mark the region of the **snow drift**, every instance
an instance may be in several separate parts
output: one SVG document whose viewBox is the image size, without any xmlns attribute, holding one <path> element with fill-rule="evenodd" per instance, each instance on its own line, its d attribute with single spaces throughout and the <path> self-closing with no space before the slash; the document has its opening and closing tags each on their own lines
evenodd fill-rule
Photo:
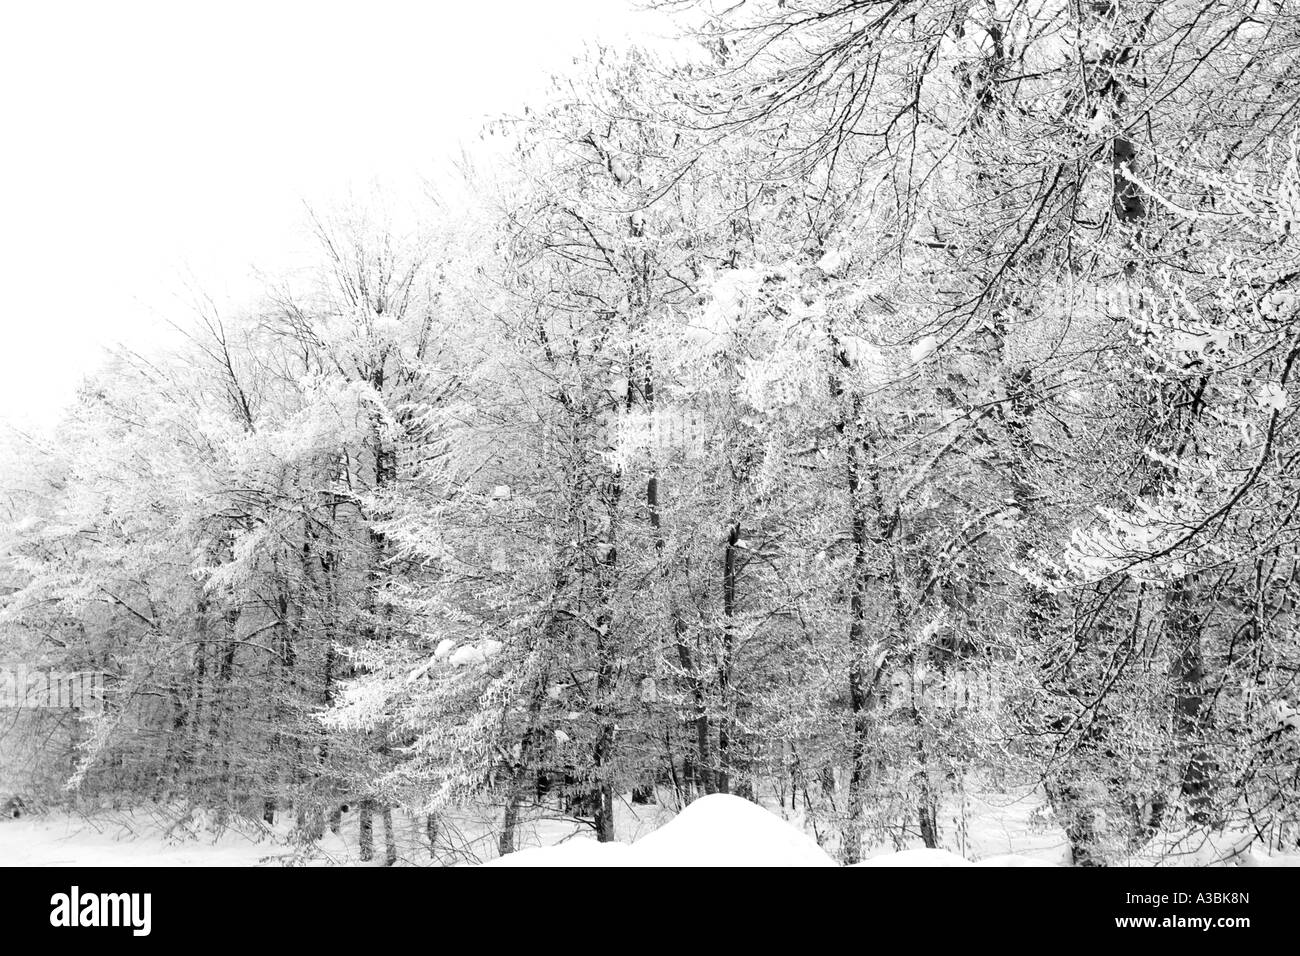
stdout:
<svg viewBox="0 0 1300 956">
<path fill-rule="evenodd" d="M 490 862 L 486 865 L 551 867 L 588 866 L 724 866 L 825 867 L 837 864 L 813 839 L 759 805 L 735 796 L 716 794 L 697 799 L 668 823 L 632 844 L 598 842 L 589 838 L 573 839 L 555 846 L 527 849 Z M 1050 866 L 1054 864 L 1019 856 L 998 856 L 976 864 L 945 850 L 916 849 L 878 856 L 859 865 L 868 866 Z"/>
<path fill-rule="evenodd" d="M 612 843 L 601 844 L 591 839 L 574 839 L 555 846 L 524 850 L 493 861 L 486 865 L 524 866 L 832 866 L 836 863 L 810 838 L 760 806 L 736 796 L 717 794 L 697 799 L 665 825 L 632 844 Z"/>
</svg>

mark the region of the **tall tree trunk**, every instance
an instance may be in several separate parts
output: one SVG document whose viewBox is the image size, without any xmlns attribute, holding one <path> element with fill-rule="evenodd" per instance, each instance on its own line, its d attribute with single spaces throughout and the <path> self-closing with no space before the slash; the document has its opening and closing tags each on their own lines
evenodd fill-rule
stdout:
<svg viewBox="0 0 1300 956">
<path fill-rule="evenodd" d="M 396 836 L 394 826 L 392 808 L 385 804 L 382 809 L 381 817 L 384 831 L 385 849 L 385 866 L 394 866 L 397 860 Z"/>
<path fill-rule="evenodd" d="M 1202 619 L 1194 604 L 1196 586 L 1195 577 L 1190 575 L 1178 580 L 1168 591 L 1166 602 L 1167 629 L 1172 643 L 1170 673 L 1174 686 L 1174 716 L 1175 752 L 1182 764 L 1180 791 L 1186 803 L 1190 821 L 1199 826 L 1209 826 L 1212 822 L 1213 782 L 1216 770 L 1213 759 L 1200 743 L 1210 713 L 1205 691 L 1205 673 L 1202 649 Z"/>
<path fill-rule="evenodd" d="M 539 718 L 546 693 L 547 681 L 544 676 L 533 687 L 529 702 L 527 722 L 520 744 L 520 752 L 518 758 L 510 768 L 510 777 L 506 793 L 506 800 L 501 831 L 498 837 L 498 856 L 505 856 L 515 851 L 520 811 L 527 786 L 527 779 L 536 745 Z M 432 834 L 430 840 L 432 846 Z"/>
<path fill-rule="evenodd" d="M 690 690 L 694 713 L 683 721 L 694 740 L 695 752 L 693 757 L 688 750 L 683 757 L 683 776 L 687 791 L 713 793 L 717 789 L 710 771 L 711 759 L 711 729 L 707 709 L 704 672 L 697 665 L 688 640 L 688 632 L 677 598 L 670 593 L 670 625 L 674 650 Z M 662 510 L 661 501 L 663 486 L 657 470 L 653 465 L 646 483 L 645 500 L 662 582 L 667 582 L 673 569 L 663 556 L 665 544 L 662 526 Z M 642 394 L 645 407 L 652 416 L 657 408 L 653 377 L 647 365 L 642 386 Z M 682 795 L 689 800 L 693 794 L 688 792 Z M 675 766 L 669 772 L 676 776 Z"/>
<path fill-rule="evenodd" d="M 502 824 L 502 828 L 498 836 L 498 856 L 506 856 L 516 851 L 516 839 L 523 791 L 521 786 L 512 786 L 507 792 Z"/>
<path fill-rule="evenodd" d="M 359 832 L 359 859 L 363 862 L 370 862 L 373 858 L 374 849 L 373 844 L 373 816 L 375 805 L 374 799 L 365 797 L 360 800 L 358 810 Z"/>
<path fill-rule="evenodd" d="M 197 788 L 203 785 L 201 778 L 205 770 L 207 749 L 203 737 L 206 716 L 204 694 L 207 681 L 207 668 L 209 649 L 207 638 L 210 621 L 210 609 L 206 595 L 201 595 L 197 605 L 195 622 L 197 637 L 195 647 L 190 696 L 192 704 L 186 746 L 190 775 L 187 788 L 192 798 L 197 796 Z"/>
<path fill-rule="evenodd" d="M 438 817 L 436 813 L 426 813 L 424 820 L 425 837 L 429 847 L 431 857 L 436 855 L 438 832 Z"/>
<path fill-rule="evenodd" d="M 234 745 L 233 736 L 237 728 L 232 718 L 238 711 L 237 702 L 231 699 L 235 692 L 233 677 L 237 648 L 236 637 L 238 632 L 239 610 L 232 608 L 227 610 L 223 617 L 225 634 L 216 672 L 213 676 L 215 685 L 211 694 L 209 741 L 213 754 L 220 754 L 220 772 L 216 782 L 223 799 L 218 811 L 222 822 L 231 808 L 234 798 L 231 764 L 232 750 Z"/>
<path fill-rule="evenodd" d="M 612 781 L 615 727 L 611 712 L 613 703 L 615 669 L 617 665 L 612 632 L 614 624 L 612 607 L 608 600 L 608 589 L 613 587 L 609 580 L 603 590 L 606 595 L 596 619 L 596 667 L 595 712 L 598 725 L 598 734 L 594 749 L 595 785 L 593 796 L 595 800 L 594 824 L 599 842 L 613 842 L 615 838 L 614 817 L 614 794 Z M 609 547 L 606 571 L 612 576 L 616 558 L 611 540 Z"/>
<path fill-rule="evenodd" d="M 852 361 L 836 336 L 833 325 L 826 328 L 832 347 L 832 366 L 829 379 L 831 399 L 841 406 L 834 427 L 843 447 L 845 487 L 849 506 L 849 537 L 853 560 L 849 583 L 849 611 L 848 646 L 850 658 L 848 678 L 852 733 L 846 814 L 841 855 L 846 864 L 859 862 L 865 821 L 865 794 L 869 786 L 873 761 L 869 751 L 876 696 L 904 633 L 904 604 L 892 540 L 898 514 L 886 510 L 878 465 L 871 459 L 872 445 L 863 435 L 863 408 L 861 396 L 854 393 L 844 409 L 847 391 L 840 374 L 852 368 Z M 865 624 L 872 578 L 882 578 L 887 590 L 886 605 L 890 610 L 890 628 L 877 661 L 872 661 Z M 874 545 L 886 551 L 884 574 L 871 571 L 869 558 Z"/>
<path fill-rule="evenodd" d="M 721 656 L 718 671 L 720 715 L 718 719 L 718 762 L 716 790 L 721 793 L 731 793 L 733 701 L 731 687 L 735 638 L 734 623 L 737 590 L 739 525 L 733 522 L 728 529 L 724 552 L 722 589 L 724 613 Z"/>
</svg>

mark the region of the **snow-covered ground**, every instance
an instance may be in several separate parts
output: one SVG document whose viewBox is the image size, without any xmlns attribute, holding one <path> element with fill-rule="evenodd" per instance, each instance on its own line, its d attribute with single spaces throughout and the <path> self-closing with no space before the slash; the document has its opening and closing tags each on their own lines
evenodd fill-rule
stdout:
<svg viewBox="0 0 1300 956">
<path fill-rule="evenodd" d="M 204 838 L 191 832 L 167 834 L 166 828 L 144 814 L 118 814 L 90 819 L 60 813 L 0 821 L 0 866 L 237 866 L 273 865 L 291 858 L 294 849 L 286 844 L 230 828 L 219 837 Z"/>
<path fill-rule="evenodd" d="M 657 804 L 635 804 L 625 794 L 616 811 L 616 843 L 599 845 L 590 826 L 557 814 L 535 813 L 521 824 L 510 865 L 528 865 L 529 860 L 546 860 L 545 865 L 620 865 L 663 865 L 693 861 L 700 863 L 829 865 L 835 846 L 822 850 L 813 834 L 827 835 L 824 822 L 820 826 L 772 800 L 766 808 L 732 796 L 702 797 L 678 815 L 667 792 Z M 318 845 L 303 847 L 290 840 L 290 820 L 275 826 L 239 819 L 222 828 L 200 815 L 186 815 L 176 808 L 156 807 L 80 815 L 58 812 L 0 821 L 0 865 L 359 865 L 360 859 L 356 810 L 346 813 L 339 834 L 328 833 Z M 1053 865 L 1066 860 L 1063 834 L 1041 823 L 1041 799 L 1030 791 L 967 803 L 963 810 L 947 812 L 945 845 L 959 861 L 1011 854 L 1026 855 Z M 436 853 L 432 853 L 423 821 L 395 811 L 393 840 L 400 865 L 477 864 L 496 858 L 500 808 L 487 808 L 442 814 L 435 839 Z M 920 846 L 916 839 L 868 847 L 865 855 L 874 862 Z M 382 862 L 385 839 L 379 816 L 374 821 L 375 864 Z M 916 865 L 911 856 L 901 855 L 899 865 Z"/>
<path fill-rule="evenodd" d="M 236 819 L 221 827 L 201 814 L 187 815 L 167 806 L 77 814 L 60 811 L 28 814 L 18 819 L 0 819 L 0 866 L 297 866 L 361 865 L 357 812 L 345 812 L 339 834 L 329 833 L 318 843 L 306 847 L 291 840 L 290 821 L 268 827 L 258 821 Z M 498 814 L 489 808 L 478 814 L 469 810 L 443 816 L 436 838 L 437 854 L 431 853 L 424 822 L 395 811 L 393 841 L 397 848 L 398 865 L 474 864 L 496 856 Z M 564 819 L 536 818 L 521 824 L 518 839 L 522 848 L 579 841 L 579 833 L 590 828 Z M 636 840 L 672 817 L 664 808 L 649 806 L 622 813 L 618 834 L 622 840 Z M 378 813 L 374 817 L 375 866 L 382 864 L 386 836 Z"/>
<path fill-rule="evenodd" d="M 443 817 L 436 840 L 438 855 L 431 854 L 426 832 L 417 820 L 395 815 L 394 837 L 400 865 L 488 863 L 505 866 L 835 866 L 837 861 L 802 828 L 804 821 L 783 819 L 778 813 L 735 796 L 713 795 L 699 799 L 676 815 L 664 806 L 624 804 L 619 819 L 619 842 L 599 844 L 587 826 L 561 819 L 534 819 L 521 828 L 518 852 L 496 860 L 492 813 Z M 222 827 L 199 815 L 180 815 L 157 808 L 82 816 L 54 813 L 0 821 L 0 866 L 232 866 L 357 865 L 359 861 L 355 813 L 348 815 L 339 834 L 329 834 L 317 845 L 303 847 L 290 841 L 288 827 L 241 821 Z M 1068 862 L 1060 832 L 1043 825 L 1033 793 L 968 804 L 959 841 L 947 849 L 928 849 L 915 845 L 874 848 L 860 867 L 1058 866 Z M 1300 864 L 1300 855 L 1269 857 L 1225 837 L 1200 841 L 1196 852 L 1182 857 L 1191 865 L 1291 866 Z M 383 859 L 384 835 L 377 817 L 374 835 L 376 855 Z M 1140 866 L 1157 862 L 1138 854 L 1128 864 Z M 966 852 L 954 852 L 960 841 Z"/>
</svg>

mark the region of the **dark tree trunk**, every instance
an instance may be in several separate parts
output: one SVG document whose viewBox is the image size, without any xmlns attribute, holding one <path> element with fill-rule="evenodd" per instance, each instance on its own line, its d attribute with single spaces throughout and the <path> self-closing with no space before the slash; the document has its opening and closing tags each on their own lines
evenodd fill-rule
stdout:
<svg viewBox="0 0 1300 956">
<path fill-rule="evenodd" d="M 1188 576 L 1177 581 L 1168 592 L 1165 612 L 1173 657 L 1169 673 L 1174 684 L 1174 716 L 1175 752 L 1182 763 L 1180 790 L 1187 806 L 1189 819 L 1200 827 L 1212 824 L 1212 802 L 1215 761 L 1200 743 L 1209 715 L 1205 690 L 1205 674 L 1202 649 L 1202 619 L 1194 605 L 1196 590 L 1195 578 Z"/>
<path fill-rule="evenodd" d="M 732 710 L 734 706 L 731 687 L 733 668 L 734 640 L 734 619 L 737 593 L 739 524 L 733 522 L 728 529 L 724 552 L 722 589 L 724 614 L 722 652 L 718 673 L 720 716 L 718 720 L 718 762 L 716 790 L 721 793 L 731 793 L 731 782 Z"/>
<path fill-rule="evenodd" d="M 385 805 L 382 809 L 381 817 L 384 831 L 385 849 L 385 866 L 393 866 L 397 861 L 396 837 L 394 826 L 392 810 L 391 806 Z"/>
<path fill-rule="evenodd" d="M 373 821 L 374 801 L 370 798 L 362 798 L 358 808 L 359 830 L 359 857 L 362 862 L 368 862 L 372 860 L 374 855 L 373 840 Z"/>
<path fill-rule="evenodd" d="M 517 788 L 512 787 L 508 793 L 503 816 L 502 828 L 498 838 L 498 856 L 506 856 L 515 851 L 516 835 L 519 819 L 522 794 Z"/>
</svg>

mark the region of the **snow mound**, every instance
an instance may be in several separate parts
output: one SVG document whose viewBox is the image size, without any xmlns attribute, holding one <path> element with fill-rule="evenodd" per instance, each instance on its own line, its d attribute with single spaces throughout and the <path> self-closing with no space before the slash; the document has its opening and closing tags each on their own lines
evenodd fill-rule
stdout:
<svg viewBox="0 0 1300 956">
<path fill-rule="evenodd" d="M 834 866 L 834 862 L 814 840 L 757 804 L 733 795 L 713 794 L 696 800 L 665 825 L 632 845 L 640 866 Z"/>
<path fill-rule="evenodd" d="M 677 866 L 835 866 L 834 861 L 810 838 L 760 806 L 737 796 L 714 794 L 696 800 L 665 825 L 632 844 L 610 843 L 601 844 L 591 839 L 577 839 L 553 846 L 523 850 L 491 862 L 487 865 L 535 867 L 628 866 L 660 867 Z"/>
</svg>

